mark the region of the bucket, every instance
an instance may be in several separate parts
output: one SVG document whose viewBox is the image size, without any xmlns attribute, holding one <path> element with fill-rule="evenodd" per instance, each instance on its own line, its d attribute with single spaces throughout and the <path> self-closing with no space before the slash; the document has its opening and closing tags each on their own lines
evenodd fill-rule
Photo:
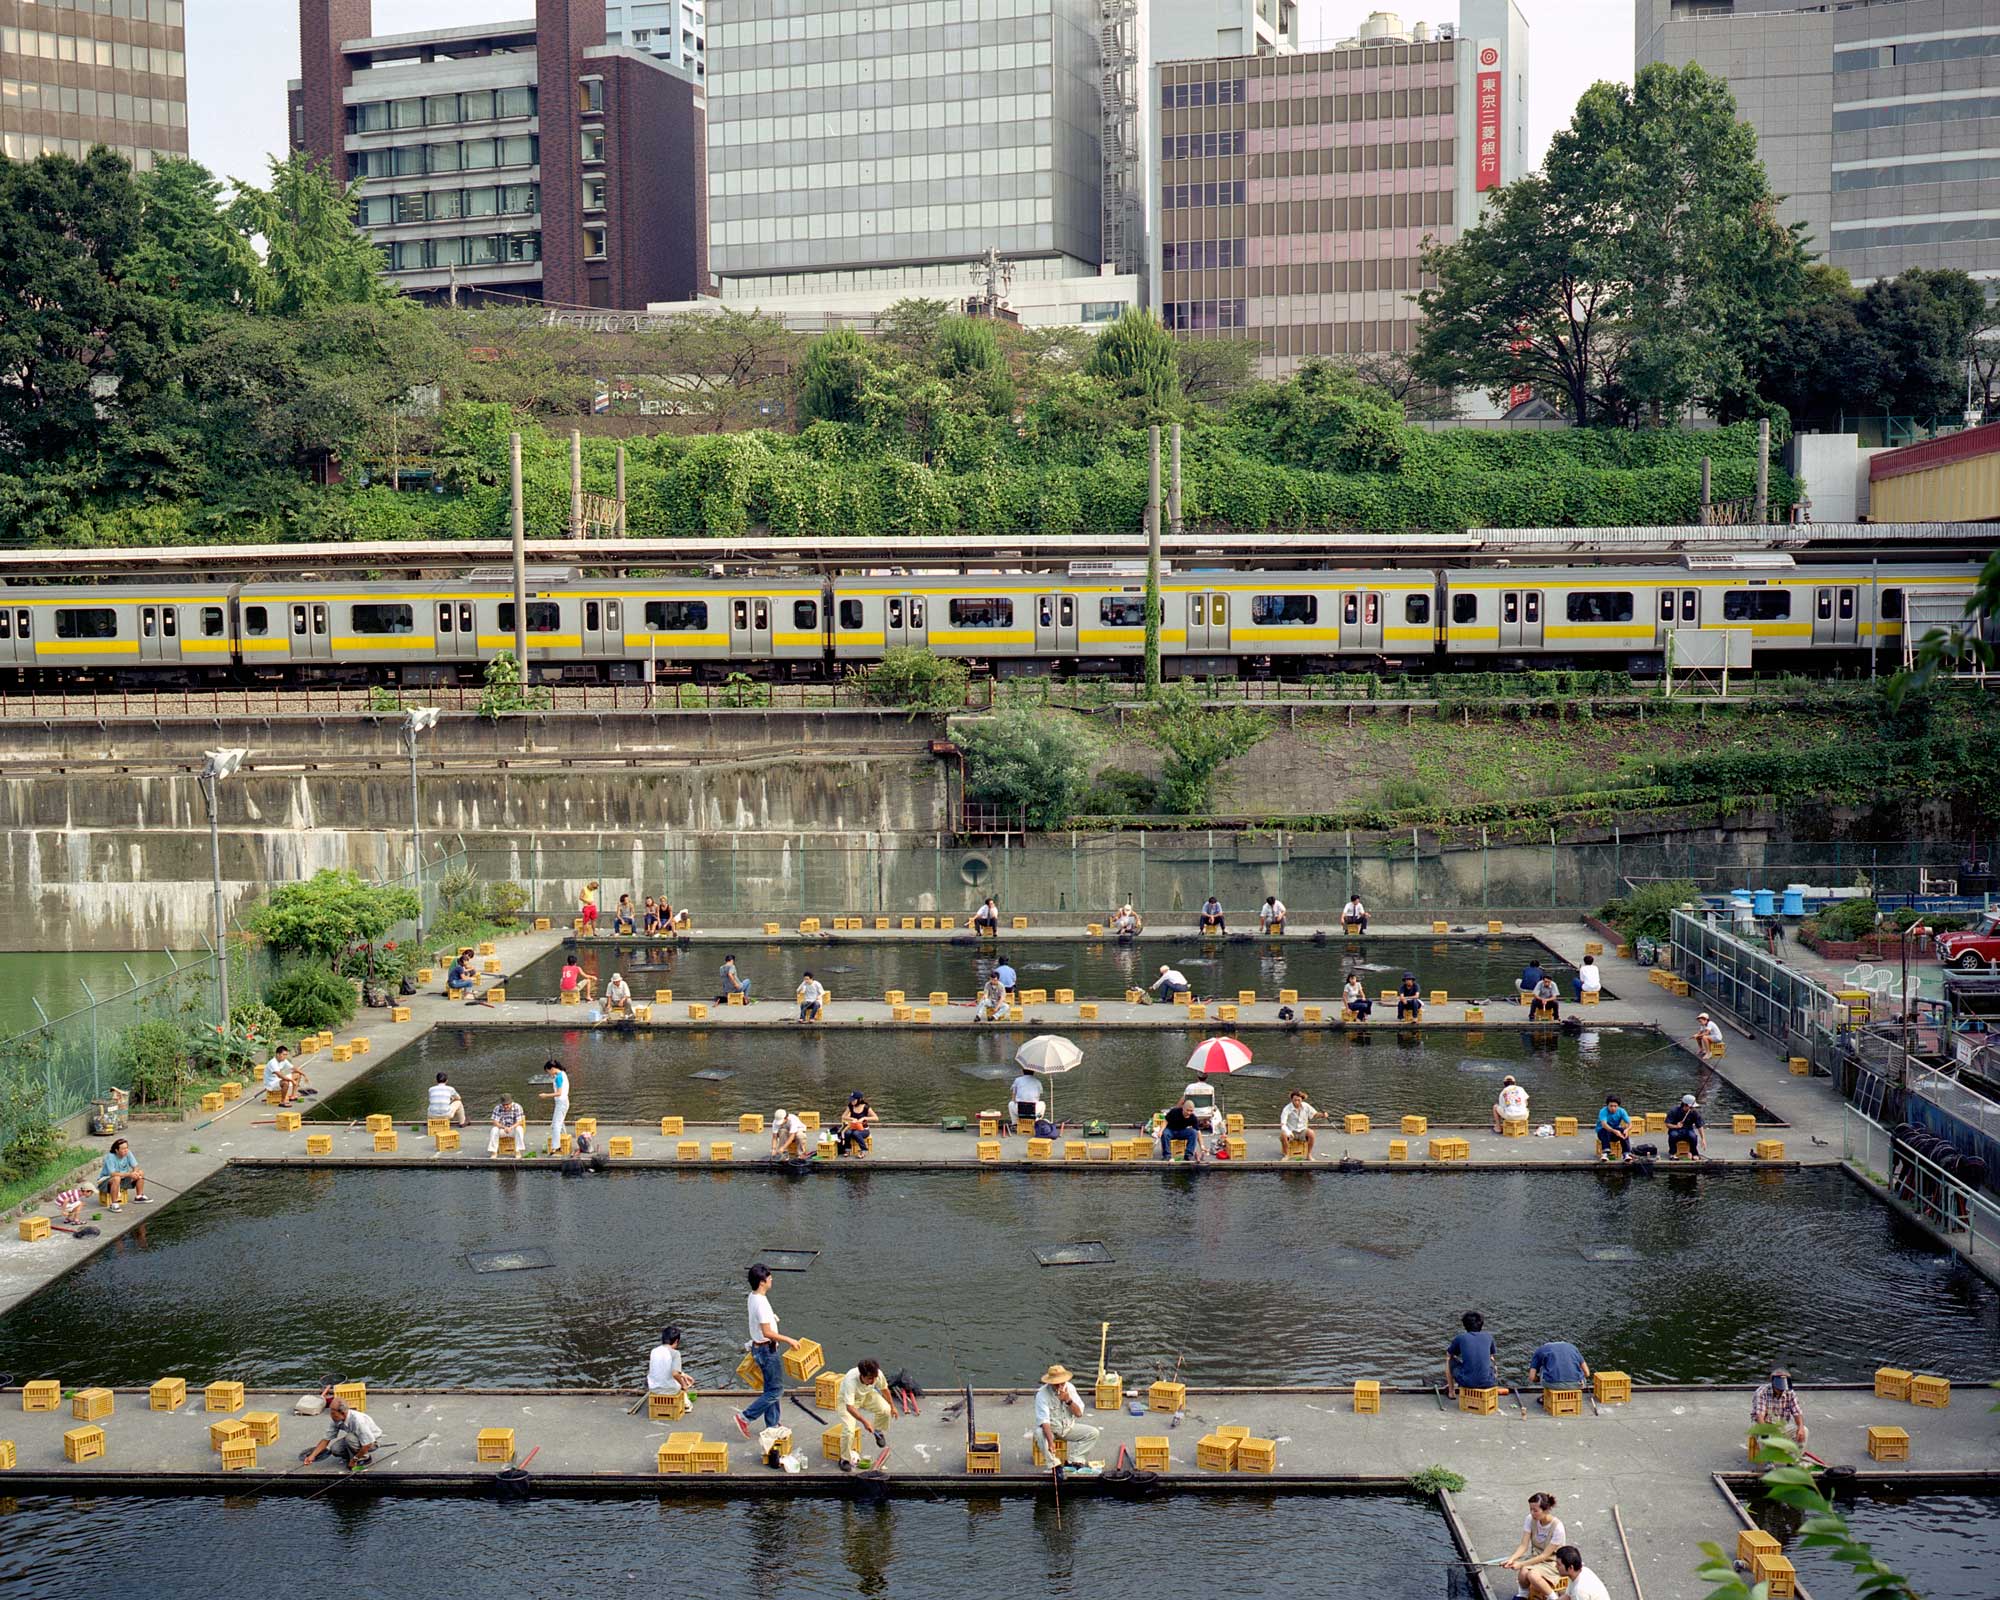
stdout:
<svg viewBox="0 0 2000 1600">
<path fill-rule="evenodd" d="M 531 1498 L 531 1476 L 526 1470 L 516 1467 L 511 1467 L 498 1472 L 494 1481 L 496 1501 L 502 1503 L 525 1502 Z"/>
</svg>

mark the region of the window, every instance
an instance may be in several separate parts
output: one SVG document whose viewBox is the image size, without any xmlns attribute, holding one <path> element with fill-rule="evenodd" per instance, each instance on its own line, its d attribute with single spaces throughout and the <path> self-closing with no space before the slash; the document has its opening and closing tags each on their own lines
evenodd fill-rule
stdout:
<svg viewBox="0 0 2000 1600">
<path fill-rule="evenodd" d="M 847 630 L 862 628 L 864 615 L 862 602 L 855 599 L 843 599 L 838 602 L 838 619 L 840 628 Z"/>
<path fill-rule="evenodd" d="M 1791 615 L 1791 594 L 1785 590 L 1752 589 L 1726 591 L 1723 598 L 1723 621 L 1728 622 L 1783 620 Z"/>
<path fill-rule="evenodd" d="M 270 629 L 268 609 L 261 605 L 247 605 L 243 608 L 242 615 L 245 636 L 256 637 L 268 636 Z"/>
<path fill-rule="evenodd" d="M 1100 621 L 1103 626 L 1124 628 L 1145 626 L 1145 603 L 1143 598 L 1102 598 L 1100 602 Z"/>
<path fill-rule="evenodd" d="M 607 253 L 607 228 L 601 224 L 583 227 L 583 257 L 588 260 L 604 260 Z"/>
<path fill-rule="evenodd" d="M 0 639 L 10 639 L 12 635 L 12 611 L 0 609 Z"/>
<path fill-rule="evenodd" d="M 530 117 L 536 114 L 537 90 L 532 87 L 503 88 L 498 93 L 498 116 L 504 118 Z"/>
<path fill-rule="evenodd" d="M 142 608 L 140 620 L 142 637 L 150 639 L 154 636 L 156 629 L 156 609 L 151 607 Z"/>
<path fill-rule="evenodd" d="M 1004 628 L 1012 625 L 1014 606 L 1011 600 L 991 597 L 968 599 L 954 599 L 949 602 L 948 611 L 949 622 L 953 627 L 966 629 L 987 628 Z"/>
<path fill-rule="evenodd" d="M 1571 593 L 1566 600 L 1567 619 L 1574 623 L 1615 623 L 1632 621 L 1634 615 L 1633 594 L 1629 591 L 1595 591 Z"/>
<path fill-rule="evenodd" d="M 1904 616 L 1904 592 L 1899 589 L 1885 589 L 1880 592 L 1880 615 L 1885 620 L 1901 620 Z"/>
<path fill-rule="evenodd" d="M 579 109 L 586 113 L 601 113 L 605 106 L 604 83 L 601 78 L 588 78 L 580 82 Z"/>
<path fill-rule="evenodd" d="M 1530 625 L 1538 624 L 1541 619 L 1541 606 L 1542 596 L 1539 591 L 1528 591 L 1523 594 L 1523 611 L 1524 621 Z"/>
<path fill-rule="evenodd" d="M 1519 593 L 1511 592 L 1504 592 L 1502 598 L 1501 619 L 1504 624 L 1517 624 L 1519 619 Z"/>
<path fill-rule="evenodd" d="M 1670 590 L 1662 590 L 1660 596 L 1660 621 L 1672 623 L 1675 617 L 1675 599 L 1674 592 Z"/>
<path fill-rule="evenodd" d="M 793 603 L 793 627 L 798 630 L 815 630 L 818 625 L 818 602 L 807 600 L 800 600 Z"/>
<path fill-rule="evenodd" d="M 1413 625 L 1426 625 L 1430 621 L 1431 605 L 1430 597 L 1422 595 L 1411 595 L 1406 597 L 1405 608 L 1406 622 Z"/>
<path fill-rule="evenodd" d="M 1818 620 L 1830 620 L 1832 616 L 1832 590 L 1822 588 L 1817 591 L 1816 613 Z"/>
<path fill-rule="evenodd" d="M 178 608 L 170 605 L 162 608 L 161 619 L 161 630 L 164 637 L 175 638 L 178 634 Z"/>
<path fill-rule="evenodd" d="M 117 614 L 112 608 L 58 608 L 55 612 L 55 636 L 60 639 L 108 639 L 118 637 Z"/>
<path fill-rule="evenodd" d="M 526 633 L 552 633 L 557 631 L 560 623 L 560 609 L 557 602 L 532 601 L 527 604 Z M 498 625 L 501 632 L 512 632 L 515 628 L 515 608 L 512 601 L 500 603 L 498 610 Z"/>
<path fill-rule="evenodd" d="M 453 617 L 453 609 L 450 602 L 440 602 L 437 606 L 437 631 L 441 634 L 448 634 L 454 632 Z"/>
<path fill-rule="evenodd" d="M 1839 592 L 1839 616 L 1841 620 L 1851 620 L 1855 613 L 1855 594 L 1852 588 L 1841 588 Z"/>
<path fill-rule="evenodd" d="M 1458 594 L 1453 596 L 1452 617 L 1453 624 L 1468 624 L 1476 621 L 1477 611 L 1477 596 L 1470 594 Z"/>
<path fill-rule="evenodd" d="M 1252 598 L 1252 624 L 1259 626 L 1311 625 L 1317 622 L 1318 603 L 1317 597 L 1309 595 L 1259 595 Z"/>
<path fill-rule="evenodd" d="M 606 209 L 608 189 L 608 180 L 602 175 L 586 176 L 582 184 L 582 200 L 583 208 L 588 211 L 600 211 Z"/>
<path fill-rule="evenodd" d="M 584 162 L 601 163 L 606 159 L 606 136 L 603 128 L 592 128 L 581 131 L 581 158 Z"/>
<path fill-rule="evenodd" d="M 1087 324 L 1114 321 L 1124 309 L 1124 302 L 1083 302 L 1080 312 L 1080 321 Z"/>
<path fill-rule="evenodd" d="M 1343 596 L 1342 615 L 1342 626 L 1354 626 L 1358 620 L 1358 597 L 1354 594 L 1350 593 Z"/>
<path fill-rule="evenodd" d="M 704 631 L 708 625 L 708 606 L 705 601 L 647 601 L 644 610 L 645 626 L 651 631 Z"/>
</svg>

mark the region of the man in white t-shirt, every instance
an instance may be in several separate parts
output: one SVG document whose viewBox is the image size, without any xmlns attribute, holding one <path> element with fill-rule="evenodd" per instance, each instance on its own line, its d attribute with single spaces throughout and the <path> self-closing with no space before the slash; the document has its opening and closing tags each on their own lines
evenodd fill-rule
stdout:
<svg viewBox="0 0 2000 1600">
<path fill-rule="evenodd" d="M 288 1047 L 280 1045 L 265 1065 L 263 1071 L 262 1088 L 266 1094 L 277 1092 L 280 1096 L 278 1104 L 288 1107 L 298 1095 L 304 1085 L 304 1075 L 290 1059 Z"/>
<path fill-rule="evenodd" d="M 774 1159 L 810 1159 L 813 1154 L 808 1138 L 809 1131 L 800 1117 L 780 1107 L 774 1115 L 771 1131 L 771 1154 Z"/>
<path fill-rule="evenodd" d="M 1035 1075 L 1024 1068 L 1011 1083 L 1009 1094 L 1013 1104 L 1015 1121 L 1030 1128 L 1040 1116 L 1043 1103 L 1041 1082 Z"/>
<path fill-rule="evenodd" d="M 1529 1098 L 1525 1089 L 1521 1087 L 1512 1075 L 1505 1076 L 1497 1099 L 1492 1109 L 1492 1127 L 1496 1134 L 1502 1133 L 1502 1122 L 1526 1122 L 1529 1117 Z"/>
<path fill-rule="evenodd" d="M 859 1445 L 863 1432 L 871 1434 L 878 1452 L 871 1465 L 878 1467 L 888 1452 L 887 1430 L 893 1414 L 886 1381 L 876 1360 L 867 1357 L 844 1374 L 837 1389 L 836 1418 L 842 1432 L 839 1467 L 842 1472 L 852 1471 L 859 1463 Z"/>
<path fill-rule="evenodd" d="M 1281 1155 L 1288 1153 L 1287 1147 L 1292 1141 L 1303 1140 L 1306 1146 L 1307 1160 L 1312 1158 L 1317 1137 L 1310 1124 L 1322 1114 L 1307 1101 L 1303 1091 L 1295 1089 L 1291 1093 L 1289 1102 L 1280 1112 Z"/>
<path fill-rule="evenodd" d="M 1724 1043 L 1721 1029 L 1708 1013 L 1700 1013 L 1697 1019 L 1697 1028 L 1693 1037 L 1698 1056 L 1705 1061 L 1718 1052 L 1718 1048 Z"/>
<path fill-rule="evenodd" d="M 427 1095 L 427 1116 L 432 1119 L 448 1119 L 453 1126 L 464 1127 L 468 1121 L 462 1099 L 457 1090 L 449 1084 L 447 1074 L 439 1071 Z"/>
<path fill-rule="evenodd" d="M 1343 926 L 1364 934 L 1367 930 L 1369 915 L 1360 896 L 1356 892 L 1343 909 L 1342 916 Z"/>
<path fill-rule="evenodd" d="M 826 993 L 824 986 L 809 971 L 804 973 L 796 991 L 798 1007 L 797 1022 L 820 1021 Z"/>
<path fill-rule="evenodd" d="M 1602 993 L 1602 973 L 1593 956 L 1585 955 L 1573 981 L 1574 996 L 1580 1003 L 1583 995 Z"/>
<path fill-rule="evenodd" d="M 622 974 L 615 972 L 604 990 L 603 999 L 606 1006 L 622 1009 L 629 1007 L 632 1002 L 632 993 L 629 984 Z"/>
<path fill-rule="evenodd" d="M 680 1351 L 681 1331 L 677 1326 L 669 1325 L 662 1330 L 661 1341 L 649 1354 L 647 1373 L 647 1389 L 649 1393 L 690 1392 L 694 1387 L 694 1381 L 684 1370 Z"/>
<path fill-rule="evenodd" d="M 489 1156 L 498 1155 L 501 1137 L 511 1138 L 513 1142 L 513 1153 L 517 1158 L 524 1154 L 527 1137 L 527 1114 L 524 1107 L 504 1092 L 491 1113 L 491 1132 L 489 1136 Z"/>
<path fill-rule="evenodd" d="M 1611 1600 L 1604 1582 L 1584 1564 L 1581 1553 L 1575 1545 L 1566 1544 L 1557 1549 L 1554 1566 L 1556 1575 L 1569 1577 L 1569 1584 L 1566 1593 L 1570 1600 Z M 1530 1570 L 1526 1575 L 1528 1594 L 1538 1600 L 1546 1600 L 1557 1592 L 1545 1569 Z"/>
<path fill-rule="evenodd" d="M 1036 1393 L 1034 1404 L 1034 1423 L 1042 1438 L 1043 1453 L 1051 1462 L 1055 1462 L 1055 1440 L 1068 1440 L 1068 1461 L 1073 1465 L 1082 1463 L 1101 1438 L 1102 1430 L 1079 1420 L 1085 1413 L 1069 1370 L 1058 1362 L 1048 1368 Z"/>
<path fill-rule="evenodd" d="M 1260 913 L 1260 930 L 1267 935 L 1283 933 L 1287 913 L 1284 903 L 1275 895 L 1267 896 Z"/>
<path fill-rule="evenodd" d="M 301 1463 L 309 1463 L 326 1454 L 353 1469 L 366 1464 L 382 1438 L 381 1430 L 365 1412 L 352 1408 L 336 1396 L 328 1404 L 328 1431 L 325 1439 L 314 1444 L 301 1457 Z"/>
<path fill-rule="evenodd" d="M 1159 969 L 1159 974 L 1152 986 L 1161 1001 L 1171 1001 L 1176 994 L 1190 992 L 1190 985 L 1184 974 L 1169 965 L 1162 965 Z"/>
</svg>

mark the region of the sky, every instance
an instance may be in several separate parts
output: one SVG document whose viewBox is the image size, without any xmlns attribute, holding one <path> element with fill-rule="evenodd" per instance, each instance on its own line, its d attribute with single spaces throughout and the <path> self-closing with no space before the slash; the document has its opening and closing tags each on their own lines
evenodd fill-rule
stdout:
<svg viewBox="0 0 2000 1600">
<path fill-rule="evenodd" d="M 285 142 L 285 86 L 297 73 L 297 7 L 282 0 L 201 0 L 187 8 L 191 144 L 193 156 L 224 177 L 262 178 L 267 153 L 282 152 Z M 1597 79 L 1631 80 L 1633 62 L 1632 7 L 1624 0 L 1520 0 L 1531 29 L 1530 156 L 1538 162 L 1555 130 L 1566 123 L 1579 95 Z M 531 0 L 374 0 L 376 30 L 387 33 L 530 15 Z M 1365 0 L 1301 0 L 1301 38 L 1308 43 L 1350 36 L 1372 10 L 1385 8 Z M 1456 0 L 1400 6 L 1404 22 L 1456 20 Z"/>
</svg>

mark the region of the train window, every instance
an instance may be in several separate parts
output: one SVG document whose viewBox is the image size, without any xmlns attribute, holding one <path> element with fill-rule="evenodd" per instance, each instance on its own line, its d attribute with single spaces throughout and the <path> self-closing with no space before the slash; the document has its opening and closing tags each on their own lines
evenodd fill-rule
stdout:
<svg viewBox="0 0 2000 1600">
<path fill-rule="evenodd" d="M 437 625 L 439 633 L 450 633 L 454 631 L 453 608 L 450 602 L 440 602 L 437 607 Z"/>
<path fill-rule="evenodd" d="M 469 602 L 461 602 L 458 606 L 458 631 L 469 636 L 475 632 L 474 606 Z"/>
<path fill-rule="evenodd" d="M 1723 620 L 1728 622 L 1784 620 L 1791 615 L 1791 593 L 1785 590 L 1752 589 L 1726 591 L 1723 598 Z"/>
<path fill-rule="evenodd" d="M 414 607 L 405 603 L 354 603 L 351 612 L 351 625 L 354 633 L 373 635 L 401 635 L 414 633 Z"/>
<path fill-rule="evenodd" d="M 1345 625 L 1353 625 L 1357 622 L 1358 614 L 1357 596 L 1351 593 L 1343 596 L 1343 607 L 1342 620 Z"/>
<path fill-rule="evenodd" d="M 754 626 L 759 633 L 768 631 L 771 625 L 770 618 L 769 601 L 762 599 L 753 601 Z"/>
<path fill-rule="evenodd" d="M 163 635 L 170 638 L 178 636 L 178 609 L 173 606 L 168 606 L 162 609 L 161 620 L 161 627 Z"/>
<path fill-rule="evenodd" d="M 904 601 L 900 598 L 893 598 L 887 603 L 888 621 L 890 627 L 900 629 L 904 624 Z"/>
<path fill-rule="evenodd" d="M 1681 590 L 1681 621 L 1692 623 L 1698 621 L 1698 596 L 1696 591 L 1692 589 Z"/>
<path fill-rule="evenodd" d="M 1257 595 L 1252 598 L 1252 623 L 1258 625 L 1311 625 L 1317 622 L 1318 598 L 1311 595 Z"/>
<path fill-rule="evenodd" d="M 1371 592 L 1364 596 L 1363 615 L 1365 624 L 1371 626 L 1378 625 L 1381 619 L 1380 612 L 1380 594 Z"/>
<path fill-rule="evenodd" d="M 621 602 L 613 600 L 606 602 L 606 619 L 605 626 L 614 632 L 622 630 L 622 609 Z"/>
<path fill-rule="evenodd" d="M 1226 596 L 1218 594 L 1211 597 L 1211 608 L 1210 625 L 1217 628 L 1226 626 L 1228 621 L 1228 601 Z"/>
<path fill-rule="evenodd" d="M 1567 617 L 1570 622 L 1593 623 L 1631 622 L 1634 614 L 1633 595 L 1628 591 L 1587 591 L 1568 594 L 1566 603 Z"/>
<path fill-rule="evenodd" d="M 1054 615 L 1052 598 L 1047 596 L 1041 596 L 1038 603 L 1038 625 L 1045 629 L 1054 627 Z"/>
<path fill-rule="evenodd" d="M 1477 613 L 1477 596 L 1470 594 L 1458 594 L 1453 596 L 1452 617 L 1453 624 L 1467 624 L 1476 621 Z"/>
<path fill-rule="evenodd" d="M 0 609 L 0 639 L 10 639 L 12 635 L 12 614 L 10 610 Z"/>
<path fill-rule="evenodd" d="M 1537 624 L 1541 619 L 1541 605 L 1542 597 L 1540 591 L 1528 591 L 1523 593 L 1523 617 L 1526 624 Z M 1629 608 L 1627 615 L 1629 621 Z"/>
<path fill-rule="evenodd" d="M 526 631 L 530 633 L 552 633 L 558 630 L 560 622 L 559 604 L 555 602 L 533 601 L 527 603 Z M 498 612 L 498 628 L 503 633 L 513 632 L 515 627 L 515 608 L 512 601 L 499 603 Z"/>
<path fill-rule="evenodd" d="M 1819 620 L 1830 620 L 1832 616 L 1832 594 L 1830 589 L 1820 588 L 1817 593 L 1816 615 Z"/>
<path fill-rule="evenodd" d="M 1431 611 L 1431 601 L 1429 596 L 1421 595 L 1406 596 L 1405 613 L 1407 623 L 1421 625 L 1429 622 Z"/>
<path fill-rule="evenodd" d="M 1193 626 L 1206 626 L 1206 609 L 1205 596 L 1195 596 L 1190 598 L 1190 621 Z"/>
<path fill-rule="evenodd" d="M 156 610 L 152 607 L 146 607 L 141 609 L 141 631 L 142 637 L 151 638 L 156 634 Z"/>
<path fill-rule="evenodd" d="M 843 599 L 838 602 L 837 612 L 839 627 L 845 630 L 854 630 L 862 627 L 864 618 L 864 609 L 861 601 L 854 599 Z"/>
<path fill-rule="evenodd" d="M 1842 620 L 1851 620 L 1855 613 L 1855 591 L 1851 588 L 1841 588 L 1839 592 L 1839 615 Z"/>
<path fill-rule="evenodd" d="M 1675 592 L 1671 590 L 1663 590 L 1660 594 L 1660 621 L 1671 623 L 1675 620 Z"/>
<path fill-rule="evenodd" d="M 703 601 L 676 601 L 647 601 L 644 610 L 644 621 L 650 631 L 702 631 L 708 627 L 708 604 Z"/>
<path fill-rule="evenodd" d="M 591 631 L 596 631 L 602 628 L 601 609 L 601 603 L 593 600 L 585 602 L 585 628 Z"/>
<path fill-rule="evenodd" d="M 1504 592 L 1502 598 L 1502 622 L 1510 624 L 1518 623 L 1519 615 L 1519 592 Z"/>
<path fill-rule="evenodd" d="M 798 630 L 814 630 L 818 627 L 819 610 L 817 601 L 800 600 L 793 603 L 793 618 L 794 628 Z"/>
<path fill-rule="evenodd" d="M 915 630 L 925 629 L 926 624 L 925 601 L 919 597 L 912 597 L 909 603 L 909 626 Z"/>
<path fill-rule="evenodd" d="M 56 608 L 55 613 L 55 636 L 60 639 L 114 639 L 118 633 L 116 611 L 110 608 Z"/>
<path fill-rule="evenodd" d="M 1109 627 L 1143 627 L 1145 619 L 1145 603 L 1143 599 L 1123 598 L 1105 598 L 1100 600 L 1100 624 Z M 1198 608 L 1201 602 L 1197 599 L 1194 603 Z M 1196 621 L 1200 620 L 1198 611 Z"/>
<path fill-rule="evenodd" d="M 749 616 L 748 601 L 738 600 L 732 603 L 732 628 L 739 633 L 749 629 Z"/>
<path fill-rule="evenodd" d="M 1012 626 L 1014 609 L 1012 600 L 996 597 L 962 598 L 948 602 L 948 615 L 952 627 L 966 629 L 1003 628 Z"/>
<path fill-rule="evenodd" d="M 1880 592 L 1880 616 L 1885 620 L 1900 620 L 1904 615 L 1904 595 L 1901 589 L 1885 589 Z"/>
<path fill-rule="evenodd" d="M 242 612 L 243 628 L 246 636 L 267 636 L 270 631 L 268 608 L 261 605 L 246 605 Z"/>
<path fill-rule="evenodd" d="M 24 640 L 32 637 L 32 619 L 31 612 L 25 608 L 20 608 L 15 612 L 17 637 Z"/>
<path fill-rule="evenodd" d="M 312 609 L 312 632 L 317 635 L 324 635 L 328 630 L 328 618 L 327 607 L 322 604 L 313 604 Z"/>
<path fill-rule="evenodd" d="M 1059 613 L 1062 626 L 1066 628 L 1074 627 L 1076 620 L 1076 611 L 1075 600 L 1073 596 L 1066 595 L 1060 598 Z"/>
</svg>

